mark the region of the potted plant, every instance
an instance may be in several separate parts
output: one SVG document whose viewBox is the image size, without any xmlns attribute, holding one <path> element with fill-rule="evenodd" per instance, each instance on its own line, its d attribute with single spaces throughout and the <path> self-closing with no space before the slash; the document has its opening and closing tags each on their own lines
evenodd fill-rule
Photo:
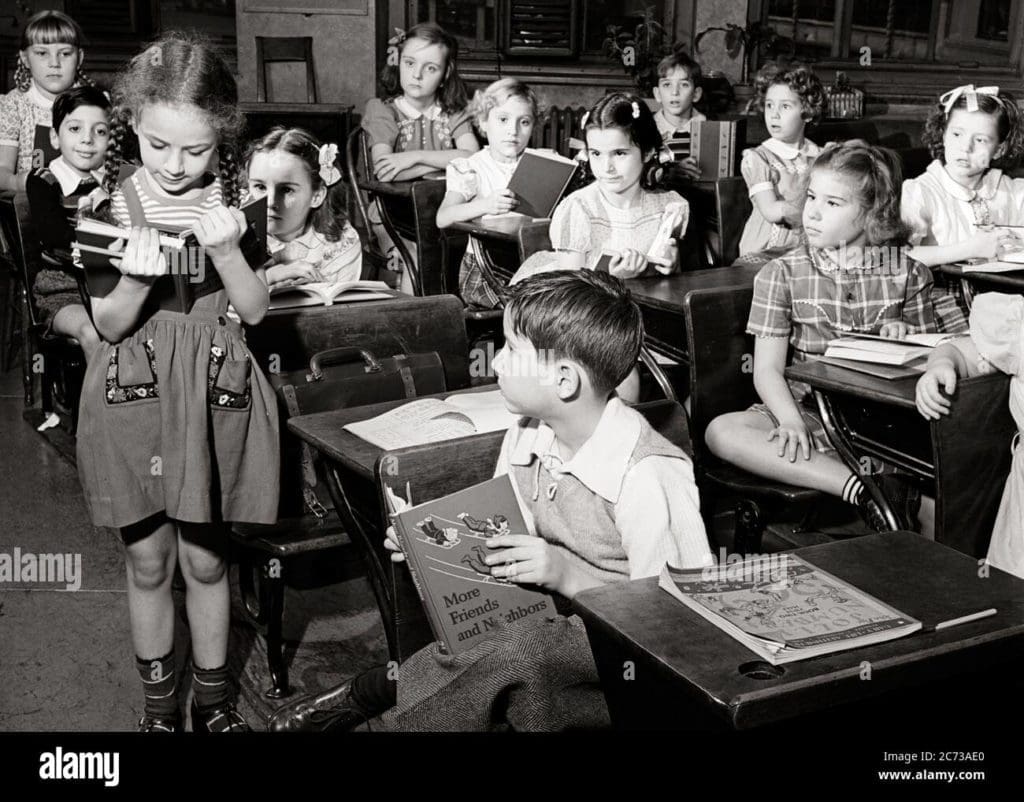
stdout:
<svg viewBox="0 0 1024 802">
<path fill-rule="evenodd" d="M 784 55 L 791 58 L 795 53 L 795 43 L 792 38 L 780 35 L 773 27 L 759 21 L 751 21 L 744 27 L 731 23 L 707 28 L 698 33 L 694 42 L 695 51 L 699 53 L 701 40 L 710 32 L 721 32 L 725 34 L 724 39 L 726 53 L 735 60 L 742 53 L 740 82 L 734 88 L 738 97 L 751 95 L 750 70 L 756 66 L 755 60 L 761 56 L 776 57 Z"/>
<path fill-rule="evenodd" d="M 657 66 L 660 60 L 672 51 L 670 36 L 664 26 L 655 20 L 655 6 L 649 6 L 644 9 L 643 20 L 631 30 L 615 25 L 606 26 L 607 35 L 602 45 L 602 52 L 610 59 L 620 64 L 627 73 L 631 75 L 639 94 L 646 97 L 651 96 L 658 79 Z"/>
</svg>

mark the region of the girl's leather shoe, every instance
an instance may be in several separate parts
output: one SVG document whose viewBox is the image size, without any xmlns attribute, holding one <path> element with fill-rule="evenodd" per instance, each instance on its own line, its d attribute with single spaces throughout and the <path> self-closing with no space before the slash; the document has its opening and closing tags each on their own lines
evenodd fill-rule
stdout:
<svg viewBox="0 0 1024 802">
<path fill-rule="evenodd" d="M 158 732 L 169 733 L 179 733 L 183 732 L 183 726 L 180 711 L 173 716 L 158 716 L 144 715 L 140 720 L 138 726 L 138 732 L 143 733 L 154 733 Z"/>
<path fill-rule="evenodd" d="M 238 711 L 234 703 L 230 702 L 220 706 L 204 714 L 200 713 L 194 699 L 191 708 L 192 732 L 204 734 L 227 732 L 248 732 L 252 730 Z"/>
</svg>

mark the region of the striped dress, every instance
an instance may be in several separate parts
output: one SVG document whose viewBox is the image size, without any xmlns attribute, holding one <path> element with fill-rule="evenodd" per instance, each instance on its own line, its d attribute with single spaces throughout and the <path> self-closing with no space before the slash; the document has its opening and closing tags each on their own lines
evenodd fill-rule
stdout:
<svg viewBox="0 0 1024 802">
<path fill-rule="evenodd" d="M 104 343 L 89 362 L 83 386 L 77 448 L 79 473 L 93 525 L 122 528 L 161 512 L 173 520 L 200 523 L 231 521 L 265 523 L 276 522 L 278 501 L 279 433 L 276 400 L 271 386 L 253 362 L 239 325 L 227 317 L 228 294 L 222 289 L 197 299 L 188 314 L 144 306 L 135 330 L 118 343 Z M 165 197 L 142 167 L 113 196 L 111 210 L 119 224 L 191 227 L 208 211 L 222 204 L 219 180 L 212 179 L 199 191 L 184 198 Z M 144 215 L 140 222 L 136 199 Z"/>
</svg>

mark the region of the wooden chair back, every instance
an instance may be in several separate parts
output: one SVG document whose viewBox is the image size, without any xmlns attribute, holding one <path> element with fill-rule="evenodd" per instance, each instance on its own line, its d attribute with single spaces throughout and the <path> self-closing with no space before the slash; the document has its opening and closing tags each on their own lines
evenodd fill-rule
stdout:
<svg viewBox="0 0 1024 802">
<path fill-rule="evenodd" d="M 257 100 L 261 102 L 272 102 L 268 88 L 267 66 L 272 63 L 295 62 L 305 63 L 307 103 L 314 104 L 318 103 L 318 96 L 313 58 L 312 37 L 255 37 L 257 69 Z"/>
<path fill-rule="evenodd" d="M 719 253 L 715 254 L 717 264 L 724 266 L 733 265 L 739 256 L 739 244 L 744 228 L 753 208 L 748 192 L 745 180 L 740 176 L 718 179 L 715 183 L 715 211 L 717 223 L 717 234 Z"/>
<path fill-rule="evenodd" d="M 705 461 L 708 454 L 704 441 L 704 433 L 710 421 L 721 414 L 744 409 L 759 400 L 753 384 L 753 337 L 745 333 L 753 292 L 752 286 L 694 290 L 684 299 L 684 312 L 690 359 L 690 425 L 695 457 L 698 463 Z"/>
<path fill-rule="evenodd" d="M 524 261 L 533 253 L 552 249 L 552 244 L 550 238 L 550 221 L 539 220 L 524 224 L 519 230 L 517 235 L 520 261 Z"/>
</svg>

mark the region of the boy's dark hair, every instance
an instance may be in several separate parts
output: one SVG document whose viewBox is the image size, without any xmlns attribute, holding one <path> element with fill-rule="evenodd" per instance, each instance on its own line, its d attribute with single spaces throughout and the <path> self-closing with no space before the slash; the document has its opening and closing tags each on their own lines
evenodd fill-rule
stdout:
<svg viewBox="0 0 1024 802">
<path fill-rule="evenodd" d="M 702 67 L 691 56 L 681 49 L 675 49 L 673 52 L 661 59 L 657 66 L 657 75 L 659 79 L 666 77 L 673 69 L 680 68 L 685 70 L 694 87 L 699 89 L 702 85 Z"/>
<path fill-rule="evenodd" d="M 432 44 L 440 45 L 445 51 L 446 59 L 444 75 L 437 91 L 437 101 L 445 114 L 452 114 L 464 110 L 469 100 L 468 90 L 458 73 L 457 64 L 459 45 L 457 39 L 435 23 L 422 23 L 415 26 L 399 38 L 397 44 L 399 59 L 393 64 L 389 61 L 382 70 L 379 79 L 381 97 L 386 100 L 401 96 L 403 92 L 400 81 L 400 58 L 406 44 L 410 39 L 420 39 Z"/>
<path fill-rule="evenodd" d="M 645 100 L 633 94 L 614 93 L 605 96 L 588 111 L 583 128 L 583 137 L 585 144 L 587 130 L 617 128 L 626 132 L 634 144 L 638 146 L 644 159 L 644 167 L 641 177 L 641 186 L 647 190 L 657 188 L 663 176 L 663 170 L 660 160 L 663 140 L 651 111 Z"/>
<path fill-rule="evenodd" d="M 902 184 L 902 170 L 900 158 L 894 151 L 887 148 L 870 145 L 863 140 L 857 139 L 828 147 L 816 159 L 811 171 L 830 170 L 850 179 L 855 187 L 857 200 L 864 209 L 864 227 L 867 244 L 875 246 L 882 245 L 901 246 L 907 243 L 910 228 L 901 220 L 900 205 L 900 196 Z"/>
<path fill-rule="evenodd" d="M 770 86 L 781 84 L 788 86 L 801 100 L 803 120 L 808 123 L 819 121 L 825 105 L 826 97 L 824 86 L 809 66 L 800 63 L 784 64 L 770 62 L 760 69 L 755 79 L 755 96 L 756 108 L 763 114 L 765 106 L 765 98 Z"/>
<path fill-rule="evenodd" d="M 326 189 L 326 195 L 322 204 L 311 212 L 312 227 L 329 241 L 336 242 L 340 240 L 347 220 L 344 205 L 345 184 L 340 181 L 332 186 L 326 185 L 319 171 L 320 143 L 314 135 L 302 128 L 287 128 L 283 126 L 276 126 L 260 139 L 252 142 L 248 145 L 243 161 L 246 172 L 255 153 L 271 153 L 281 151 L 296 156 L 304 165 L 308 173 L 313 190 Z"/>
<path fill-rule="evenodd" d="M 1024 121 L 1014 98 L 1010 93 L 1000 90 L 996 97 L 985 94 L 975 94 L 977 110 L 997 117 L 997 127 L 1002 153 L 998 158 L 992 160 L 992 166 L 1002 169 L 1014 167 L 1024 158 Z M 949 118 L 956 109 L 968 109 L 968 95 L 965 91 L 952 104 L 947 115 L 943 102 L 939 102 L 930 112 L 923 129 L 922 140 L 933 158 L 945 163 L 945 157 L 943 141 Z"/>
<path fill-rule="evenodd" d="M 103 109 L 109 115 L 111 108 L 111 102 L 103 91 L 93 86 L 87 85 L 82 85 L 72 88 L 62 93 L 55 99 L 52 109 L 52 128 L 57 131 L 66 117 L 79 107 L 89 106 Z"/>
<path fill-rule="evenodd" d="M 625 379 L 636 364 L 644 336 L 643 322 L 639 308 L 631 298 L 631 293 L 620 280 L 607 274 L 588 270 L 567 270 L 544 273 L 530 278 L 515 286 L 506 307 L 513 334 L 529 341 L 536 350 L 575 361 L 586 371 L 598 393 L 609 393 Z"/>
</svg>

